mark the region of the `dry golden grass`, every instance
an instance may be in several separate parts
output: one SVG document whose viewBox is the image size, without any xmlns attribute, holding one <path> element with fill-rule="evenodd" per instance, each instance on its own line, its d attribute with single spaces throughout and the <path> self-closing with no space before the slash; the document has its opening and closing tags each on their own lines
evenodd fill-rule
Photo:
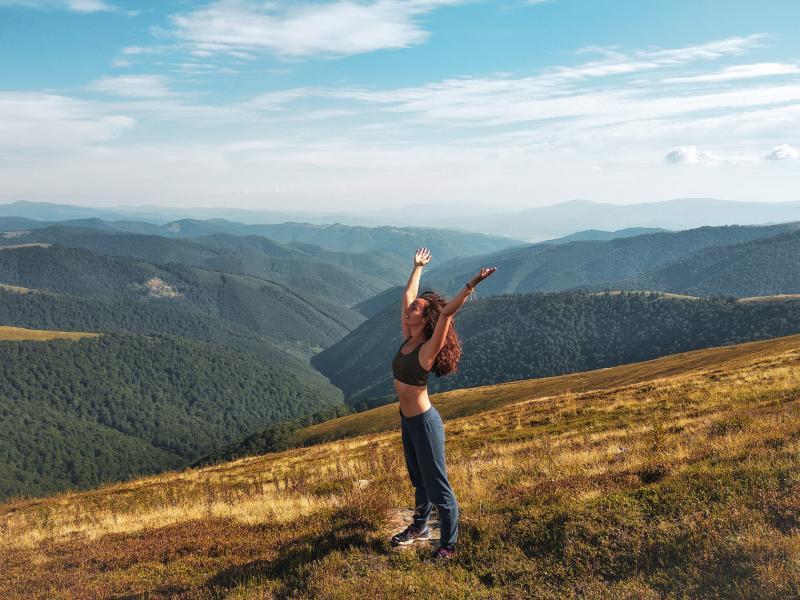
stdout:
<svg viewBox="0 0 800 600">
<path fill-rule="evenodd" d="M 765 353 L 777 353 L 795 348 L 800 342 L 800 336 L 789 336 L 783 338 L 681 353 L 639 363 L 570 374 L 446 392 L 434 395 L 432 400 L 444 419 L 467 416 L 520 401 L 581 392 L 593 389 L 602 389 L 663 378 L 676 374 L 712 368 L 735 368 Z M 342 417 L 299 430 L 291 437 L 294 444 L 303 444 L 396 429 L 399 403 L 393 403 L 372 410 Z"/>
<path fill-rule="evenodd" d="M 777 295 L 758 296 L 741 298 L 737 301 L 742 302 L 766 302 L 770 301 L 791 300 L 800 298 L 800 294 L 781 294 Z"/>
<path fill-rule="evenodd" d="M 41 341 L 47 341 L 55 339 L 78 339 L 86 337 L 98 337 L 101 333 L 55 331 L 28 329 L 24 328 L 7 326 L 0 326 L 0 341 L 22 341 L 26 340 Z"/>
<path fill-rule="evenodd" d="M 393 429 L 280 453 L 36 500 L 17 500 L 0 506 L 0 598 L 154 597 L 215 598 L 350 598 L 357 597 L 528 598 L 793 597 L 800 593 L 800 335 L 789 338 L 697 352 L 602 371 L 451 392 L 433 398 L 446 420 L 448 468 L 462 511 L 459 558 L 446 568 L 425 563 L 418 552 L 393 553 L 385 542 L 393 511 L 413 503 L 399 440 L 396 405 L 337 421 L 347 429 L 389 426 Z"/>
<path fill-rule="evenodd" d="M 23 287 L 4 284 L 0 284 L 0 288 L 9 291 L 16 293 L 22 294 L 26 294 L 35 291 L 31 289 Z"/>
</svg>

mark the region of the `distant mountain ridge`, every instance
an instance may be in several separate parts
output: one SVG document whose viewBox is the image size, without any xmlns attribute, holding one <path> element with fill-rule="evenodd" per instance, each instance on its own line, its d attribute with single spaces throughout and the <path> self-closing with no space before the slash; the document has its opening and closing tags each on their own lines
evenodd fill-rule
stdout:
<svg viewBox="0 0 800 600">
<path fill-rule="evenodd" d="M 758 225 L 800 221 L 800 202 L 740 202 L 706 198 L 685 198 L 657 202 L 635 203 L 623 205 L 576 200 L 499 215 L 488 214 L 477 218 L 453 220 L 452 225 L 473 231 L 478 223 L 482 232 L 500 235 L 533 242 L 566 235 L 576 231 L 591 229 L 614 230 L 635 227 L 657 227 L 672 230 L 682 230 L 708 226 L 741 225 Z"/>
<path fill-rule="evenodd" d="M 587 229 L 616 230 L 635 227 L 681 230 L 706 226 L 772 224 L 800 220 L 800 202 L 757 202 L 731 201 L 709 198 L 681 198 L 663 201 L 617 204 L 580 200 L 574 200 L 522 210 L 493 211 L 490 204 L 470 205 L 443 202 L 428 206 L 413 205 L 360 211 L 356 214 L 341 212 L 331 213 L 319 212 L 265 211 L 218 207 L 213 208 L 135 207 L 116 207 L 109 209 L 97 209 L 54 204 L 23 202 L 0 205 L 0 216 L 14 216 L 38 219 L 91 218 L 128 221 L 135 220 L 163 224 L 184 219 L 228 219 L 250 224 L 273 224 L 293 221 L 314 224 L 340 223 L 345 225 L 374 227 L 379 226 L 412 227 L 430 223 L 429 219 L 434 219 L 445 227 L 533 242 L 560 237 Z"/>
<path fill-rule="evenodd" d="M 343 252 L 354 254 L 377 252 L 385 253 L 406 259 L 419 247 L 428 247 L 442 260 L 463 256 L 482 254 L 524 243 L 510 238 L 443 228 L 345 225 L 340 223 L 316 224 L 304 222 L 285 222 L 273 224 L 246 224 L 219 218 L 205 220 L 186 218 L 162 224 L 157 224 L 141 221 L 119 220 L 114 221 L 97 218 L 52 219 L 38 220 L 15 215 L 6 217 L 0 210 L 0 232 L 15 229 L 41 229 L 58 226 L 122 233 L 156 235 L 168 238 L 192 238 L 225 235 L 244 237 L 261 236 L 291 247 L 297 247 L 310 244 L 331 252 Z M 41 210 L 33 213 L 39 215 Z"/>
</svg>

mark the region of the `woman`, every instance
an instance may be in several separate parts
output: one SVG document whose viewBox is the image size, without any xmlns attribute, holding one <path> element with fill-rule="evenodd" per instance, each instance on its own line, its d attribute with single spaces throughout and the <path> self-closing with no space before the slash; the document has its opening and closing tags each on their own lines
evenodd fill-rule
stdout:
<svg viewBox="0 0 800 600">
<path fill-rule="evenodd" d="M 444 559 L 453 556 L 458 532 L 458 504 L 448 481 L 445 463 L 444 430 L 440 415 L 430 402 L 427 391 L 428 374 L 432 369 L 438 377 L 455 371 L 461 355 L 460 343 L 452 319 L 478 284 L 494 272 L 495 268 L 482 268 L 449 303 L 435 292 L 427 292 L 417 297 L 422 268 L 432 259 L 427 247 L 416 251 L 413 269 L 406 287 L 401 308 L 401 324 L 404 340 L 392 363 L 394 382 L 400 406 L 402 439 L 406 463 L 415 494 L 416 505 L 413 522 L 407 529 L 391 538 L 394 545 L 406 545 L 431 538 L 427 523 L 433 504 L 437 506 L 440 518 L 441 542 L 433 558 Z"/>
</svg>

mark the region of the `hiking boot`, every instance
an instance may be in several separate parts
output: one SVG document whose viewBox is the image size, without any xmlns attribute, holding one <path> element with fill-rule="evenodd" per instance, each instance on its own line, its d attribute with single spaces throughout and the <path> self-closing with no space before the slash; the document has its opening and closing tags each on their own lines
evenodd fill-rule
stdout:
<svg viewBox="0 0 800 600">
<path fill-rule="evenodd" d="M 433 554 L 432 558 L 434 562 L 445 562 L 455 557 L 456 551 L 454 546 L 440 546 Z"/>
<path fill-rule="evenodd" d="M 396 546 L 403 546 L 412 544 L 417 541 L 429 540 L 431 537 L 430 529 L 426 526 L 421 529 L 416 528 L 413 524 L 408 526 L 405 530 L 395 535 L 391 539 L 391 543 Z"/>
</svg>

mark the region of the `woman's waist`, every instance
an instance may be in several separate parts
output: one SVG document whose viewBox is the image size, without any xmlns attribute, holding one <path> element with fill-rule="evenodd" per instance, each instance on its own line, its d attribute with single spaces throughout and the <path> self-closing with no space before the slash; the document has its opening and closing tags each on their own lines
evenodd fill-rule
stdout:
<svg viewBox="0 0 800 600">
<path fill-rule="evenodd" d="M 399 406 L 401 414 L 406 417 L 413 417 L 426 411 L 432 406 L 428 396 L 426 394 L 423 396 L 408 398 L 399 397 Z"/>
</svg>

